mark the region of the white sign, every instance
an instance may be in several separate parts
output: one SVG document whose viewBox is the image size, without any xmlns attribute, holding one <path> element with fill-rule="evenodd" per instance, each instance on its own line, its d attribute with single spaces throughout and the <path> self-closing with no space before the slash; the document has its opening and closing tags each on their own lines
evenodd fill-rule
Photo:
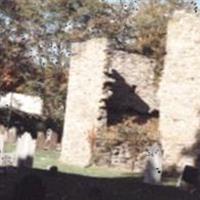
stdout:
<svg viewBox="0 0 200 200">
<path fill-rule="evenodd" d="M 42 115 L 43 102 L 41 98 L 37 96 L 33 96 L 21 94 L 15 93 L 8 93 L 5 95 L 0 96 L 0 108 L 11 107 L 20 111 L 25 112 L 31 114 Z"/>
</svg>

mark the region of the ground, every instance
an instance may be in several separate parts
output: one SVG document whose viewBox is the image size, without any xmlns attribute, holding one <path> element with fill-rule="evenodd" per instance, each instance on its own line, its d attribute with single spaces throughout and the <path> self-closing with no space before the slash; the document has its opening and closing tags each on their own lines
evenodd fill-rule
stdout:
<svg viewBox="0 0 200 200">
<path fill-rule="evenodd" d="M 196 200 L 200 199 L 197 194 L 192 194 L 183 190 L 178 189 L 173 186 L 153 186 L 142 183 L 141 177 L 137 177 L 130 173 L 124 172 L 122 171 L 104 168 L 95 168 L 95 167 L 83 169 L 58 163 L 59 152 L 53 151 L 37 151 L 34 162 L 34 169 L 24 169 L 20 170 L 16 168 L 11 168 L 6 171 L 4 167 L 0 169 L 0 199 L 5 200 L 13 200 L 13 196 L 15 195 L 15 187 L 20 181 L 23 176 L 30 173 L 38 175 L 42 180 L 46 189 L 45 200 L 170 200 Z M 46 169 L 48 165 L 57 165 L 59 169 L 59 172 L 52 173 L 47 170 Z M 13 151 L 14 145 L 6 146 L 6 151 Z M 42 169 L 35 169 L 40 168 Z"/>
<path fill-rule="evenodd" d="M 15 194 L 14 189 L 17 182 L 26 174 L 36 174 L 41 177 L 45 187 L 46 194 L 44 200 L 167 200 L 171 199 L 176 200 L 196 200 L 200 198 L 195 195 L 193 195 L 185 191 L 169 186 L 151 186 L 143 183 L 139 180 L 135 178 L 131 177 L 115 178 L 98 178 L 71 174 L 61 173 L 51 173 L 45 170 L 27 169 L 20 170 L 15 168 L 11 168 L 9 174 L 4 173 L 0 175 L 0 199 L 9 200 L 13 200 L 14 194 Z"/>
</svg>

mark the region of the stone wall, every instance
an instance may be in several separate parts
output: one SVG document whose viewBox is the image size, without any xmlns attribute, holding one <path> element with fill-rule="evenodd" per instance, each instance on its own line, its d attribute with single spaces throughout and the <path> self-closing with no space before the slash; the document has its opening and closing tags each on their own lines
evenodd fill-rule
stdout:
<svg viewBox="0 0 200 200">
<path fill-rule="evenodd" d="M 122 51 L 114 51 L 112 55 L 112 60 L 110 70 L 113 70 L 113 78 L 116 82 L 114 89 L 116 90 L 112 100 L 110 104 L 116 109 L 114 110 L 121 109 L 125 109 L 123 110 L 132 109 L 142 114 L 146 114 L 150 113 L 154 110 L 158 110 L 158 105 L 156 97 L 157 88 L 154 83 L 155 79 L 154 74 L 155 65 L 155 61 L 139 54 L 129 53 Z"/>
<path fill-rule="evenodd" d="M 66 109 L 64 131 L 62 142 L 61 161 L 74 165 L 85 166 L 90 163 L 91 155 L 91 143 L 90 139 L 95 138 L 96 128 L 103 124 L 97 119 L 101 117 L 103 123 L 106 123 L 101 116 L 102 115 L 100 106 L 104 106 L 104 103 L 99 101 L 104 97 L 103 84 L 105 81 L 105 76 L 107 60 L 107 53 L 108 43 L 107 39 L 101 38 L 96 38 L 85 42 L 79 43 L 73 43 L 72 48 L 73 56 L 71 57 L 67 99 L 66 102 Z"/>
<path fill-rule="evenodd" d="M 199 141 L 198 140 L 199 121 L 200 117 L 199 113 L 200 111 L 200 91 L 199 87 L 200 83 L 200 58 L 199 54 L 200 50 L 200 21 L 198 17 L 193 14 L 186 13 L 185 11 L 176 11 L 168 26 L 167 41 L 167 48 L 166 46 L 167 54 L 165 60 L 165 65 L 162 80 L 160 85 L 160 89 L 158 94 L 160 103 L 160 128 L 161 138 L 164 150 L 164 166 L 167 168 L 171 166 L 175 166 L 179 170 L 183 168 L 187 164 L 194 164 L 195 149 Z"/>
<path fill-rule="evenodd" d="M 98 38 L 80 43 L 76 43 L 72 45 L 72 51 L 73 55 L 70 62 L 70 67 L 69 80 L 65 119 L 64 134 L 62 142 L 62 147 L 61 160 L 72 164 L 84 166 L 89 164 L 92 152 L 91 144 L 95 138 L 95 133 L 99 127 L 119 123 L 121 122 L 128 112 L 133 111 L 139 114 L 143 114 L 147 115 L 158 108 L 156 96 L 157 88 L 154 83 L 154 77 L 155 61 L 149 59 L 141 55 L 119 51 L 112 50 L 107 39 L 96 39 Z M 111 158 L 110 163 L 113 160 L 123 160 L 123 155 L 119 153 L 119 159 L 114 157 L 114 159 Z"/>
</svg>

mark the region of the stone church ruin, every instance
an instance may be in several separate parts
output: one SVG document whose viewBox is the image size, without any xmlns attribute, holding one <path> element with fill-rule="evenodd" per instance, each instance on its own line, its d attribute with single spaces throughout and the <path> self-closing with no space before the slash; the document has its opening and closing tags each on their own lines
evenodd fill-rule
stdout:
<svg viewBox="0 0 200 200">
<path fill-rule="evenodd" d="M 165 167 L 176 166 L 180 171 L 186 164 L 191 165 L 196 165 L 199 158 L 199 136 L 200 120 L 199 115 L 200 103 L 199 99 L 200 93 L 199 85 L 200 81 L 200 59 L 199 55 L 200 47 L 200 19 L 192 14 L 181 11 L 174 14 L 173 20 L 169 21 L 167 39 L 167 54 L 165 58 L 165 65 L 159 91 L 160 113 L 160 118 L 159 127 L 161 135 L 161 138 L 164 150 L 164 161 Z"/>
<path fill-rule="evenodd" d="M 118 166 L 130 169 L 136 172 L 144 172 L 147 158 L 145 151 L 146 148 L 157 143 L 162 146 L 163 156 L 162 158 L 163 170 L 174 169 L 179 171 L 183 169 L 185 165 L 199 165 L 199 132 L 200 128 L 199 113 L 200 103 L 199 99 L 200 95 L 199 85 L 200 81 L 200 59 L 199 55 L 200 47 L 200 21 L 199 17 L 184 11 L 177 11 L 169 22 L 168 26 L 166 46 L 166 54 L 162 72 L 159 83 L 156 83 L 157 78 L 155 73 L 156 61 L 146 56 L 121 50 L 117 50 L 112 47 L 112 41 L 107 38 L 94 38 L 84 41 L 71 44 L 71 50 L 68 88 L 67 92 L 65 119 L 62 139 L 60 161 L 70 165 L 76 165 L 84 167 L 90 166 L 95 161 L 94 154 L 98 157 L 98 165 Z M 40 140 L 35 144 L 40 150 L 45 144 L 47 149 L 56 146 L 57 139 L 52 130 L 48 129 L 48 140 L 45 140 L 42 128 L 37 135 Z M 13 114 L 17 109 L 28 113 L 32 112 L 37 115 L 41 115 L 42 106 L 42 102 L 40 98 L 36 98 L 35 106 L 29 107 L 30 103 L 25 106 L 21 103 L 14 102 L 13 107 Z M 132 143 L 124 139 L 116 142 L 114 134 L 119 134 L 120 138 L 122 133 L 128 133 L 132 134 Z M 0 108 L 5 107 L 12 95 L 9 94 L 0 99 Z M 105 136 L 116 143 L 112 146 L 101 139 L 102 134 L 108 134 Z M 127 120 L 125 129 L 120 126 L 124 119 L 129 119 L 130 121 Z M 31 128 L 35 128 L 35 121 L 37 125 L 38 119 L 34 119 Z M 11 126 L 10 132 L 15 135 L 16 130 Z M 20 101 L 21 95 L 17 94 L 14 96 Z M 55 138 L 56 142 L 50 142 L 51 137 Z M 147 135 L 152 137 L 152 141 L 148 141 Z M 0 133 L 4 132 L 3 127 L 0 126 Z M 27 124 L 27 130 L 29 125 L 26 120 L 22 123 Z M 115 126 L 119 128 L 112 132 Z M 31 101 L 33 98 L 26 97 Z M 5 116 L 2 112 L 1 117 Z M 10 140 L 16 140 L 16 138 Z"/>
<path fill-rule="evenodd" d="M 101 38 L 103 39 L 97 39 L 82 43 L 81 44 L 77 43 L 73 45 L 72 50 L 74 54 L 71 59 L 70 79 L 68 85 L 68 92 L 66 109 L 65 120 L 64 133 L 62 141 L 62 145 L 61 160 L 65 161 L 71 164 L 84 166 L 88 165 L 91 157 L 91 150 L 89 142 L 88 137 L 93 128 L 99 127 L 98 117 L 102 117 L 100 111 L 101 111 L 100 106 L 100 100 L 105 97 L 103 90 L 103 83 L 105 82 L 106 62 L 107 55 L 106 52 L 108 44 L 108 40 Z"/>
<path fill-rule="evenodd" d="M 123 115 L 136 113 L 139 115 L 158 116 L 159 112 L 159 129 L 156 134 L 160 135 L 157 139 L 161 142 L 164 153 L 163 164 L 165 169 L 168 167 L 174 167 L 180 170 L 187 164 L 194 164 L 195 160 L 194 155 L 197 149 L 199 125 L 199 83 L 199 49 L 200 33 L 199 35 L 200 22 L 199 18 L 193 14 L 186 13 L 185 11 L 177 11 L 168 25 L 167 44 L 166 48 L 167 54 L 165 58 L 164 68 L 159 87 L 154 83 L 155 75 L 154 70 L 156 66 L 155 61 L 141 55 L 119 51 L 110 51 L 109 40 L 104 38 L 96 38 L 80 43 L 72 44 L 72 50 L 75 55 L 71 57 L 70 66 L 70 74 L 66 107 L 64 134 L 62 144 L 61 160 L 66 163 L 75 165 L 86 166 L 89 164 L 92 156 L 91 145 L 88 139 L 92 135 L 95 141 L 98 128 L 116 124 L 122 120 Z M 124 153 L 128 147 L 124 151 L 118 150 L 117 157 L 126 160 Z M 139 165 L 139 169 L 133 169 L 133 171 L 140 171 L 145 169 Z"/>
<path fill-rule="evenodd" d="M 71 57 L 67 100 L 66 101 L 66 108 L 64 132 L 62 143 L 61 160 L 67 163 L 75 165 L 85 166 L 89 165 L 92 157 L 91 143 L 90 139 L 96 140 L 97 134 L 99 128 L 105 128 L 111 125 L 115 125 L 121 122 L 124 116 L 129 115 L 150 115 L 158 109 L 158 105 L 156 97 L 157 88 L 154 83 L 154 75 L 155 61 L 147 58 L 141 55 L 119 51 L 112 51 L 109 40 L 105 38 L 95 38 L 85 42 L 72 44 L 72 51 L 74 55 Z M 112 162 L 117 162 L 114 156 Z M 124 143 L 121 148 L 126 145 Z M 123 152 L 121 156 L 123 158 Z"/>
</svg>

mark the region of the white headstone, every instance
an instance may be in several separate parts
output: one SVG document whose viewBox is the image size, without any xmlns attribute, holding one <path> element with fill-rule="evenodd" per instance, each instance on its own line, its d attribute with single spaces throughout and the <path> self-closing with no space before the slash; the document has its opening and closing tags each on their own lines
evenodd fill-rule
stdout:
<svg viewBox="0 0 200 200">
<path fill-rule="evenodd" d="M 32 139 L 32 137 L 29 132 L 25 132 L 22 136 L 18 138 L 16 151 L 17 163 L 18 167 L 32 167 L 34 154 L 35 152 L 36 145 L 36 141 Z"/>
<path fill-rule="evenodd" d="M 160 184 L 161 180 L 162 172 L 162 151 L 159 145 L 155 143 L 148 149 L 148 158 L 146 168 L 144 174 L 144 181 L 145 183 L 154 184 Z"/>
</svg>

